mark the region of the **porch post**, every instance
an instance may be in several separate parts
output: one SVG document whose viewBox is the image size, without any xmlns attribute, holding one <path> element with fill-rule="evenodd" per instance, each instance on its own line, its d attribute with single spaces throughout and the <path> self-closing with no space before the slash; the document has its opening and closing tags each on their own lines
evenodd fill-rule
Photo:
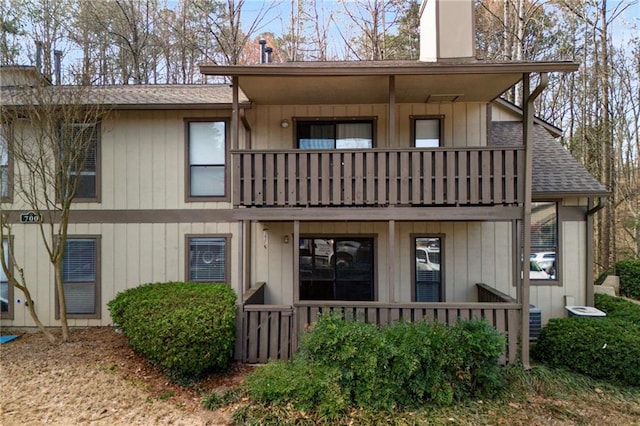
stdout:
<svg viewBox="0 0 640 426">
<path fill-rule="evenodd" d="M 238 289 L 238 296 L 241 303 L 243 302 L 242 298 L 245 291 L 248 288 L 246 280 L 244 263 L 245 247 L 244 235 L 245 221 L 241 219 L 238 223 L 238 248 L 237 257 L 238 279 L 239 283 L 237 287 Z"/>
<path fill-rule="evenodd" d="M 238 77 L 233 75 L 232 80 L 232 106 L 231 129 L 231 143 L 232 149 L 239 149 L 239 125 L 240 121 L 239 116 L 239 98 Z"/>
<path fill-rule="evenodd" d="M 299 301 L 299 289 L 300 285 L 299 278 L 299 263 L 300 257 L 299 253 L 300 245 L 300 222 L 296 219 L 293 224 L 293 266 L 293 305 Z M 293 306 L 291 341 L 291 351 L 292 353 L 298 348 L 298 331 L 299 331 L 297 314 L 295 306 Z"/>
<path fill-rule="evenodd" d="M 388 298 L 389 302 L 396 302 L 395 297 L 395 287 L 394 289 L 395 276 L 395 220 L 388 220 L 388 236 L 387 259 L 387 276 L 388 294 Z"/>
<path fill-rule="evenodd" d="M 546 73 L 540 73 L 540 82 L 533 92 L 530 92 L 530 74 L 524 73 L 523 78 L 523 140 L 525 147 L 525 169 L 524 192 L 523 227 L 522 280 L 521 284 L 522 288 L 520 299 L 522 316 L 521 321 L 521 356 L 523 368 L 530 369 L 529 358 L 529 326 L 530 280 L 529 276 L 530 268 L 529 264 L 530 260 L 531 226 L 532 192 L 533 132 L 534 107 L 533 102 L 546 86 L 549 78 Z"/>
<path fill-rule="evenodd" d="M 394 140 L 395 132 L 395 76 L 390 74 L 389 79 L 389 84 L 388 121 L 388 139 L 387 146 L 392 147 L 397 145 Z"/>
</svg>

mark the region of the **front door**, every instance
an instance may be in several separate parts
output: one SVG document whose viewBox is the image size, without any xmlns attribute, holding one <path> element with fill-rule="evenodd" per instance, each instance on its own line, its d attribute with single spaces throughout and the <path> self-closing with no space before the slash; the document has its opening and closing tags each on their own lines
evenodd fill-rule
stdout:
<svg viewBox="0 0 640 426">
<path fill-rule="evenodd" d="M 373 270 L 374 248 L 373 238 L 367 237 L 306 237 L 300 239 L 299 247 L 300 251 L 300 300 L 307 300 L 374 301 L 374 274 Z"/>
</svg>

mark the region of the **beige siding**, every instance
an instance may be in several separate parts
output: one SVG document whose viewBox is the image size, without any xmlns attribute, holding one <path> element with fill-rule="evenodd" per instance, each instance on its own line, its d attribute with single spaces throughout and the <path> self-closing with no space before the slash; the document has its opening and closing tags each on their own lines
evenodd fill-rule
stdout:
<svg viewBox="0 0 640 426">
<path fill-rule="evenodd" d="M 69 226 L 69 235 L 101 235 L 100 254 L 100 283 L 102 319 L 76 319 L 68 321 L 72 326 L 111 325 L 107 302 L 113 299 L 118 292 L 149 282 L 182 281 L 186 279 L 185 264 L 185 235 L 190 234 L 214 234 L 231 235 L 230 244 L 230 266 L 229 271 L 233 287 L 237 289 L 238 283 L 236 256 L 238 248 L 237 223 L 163 223 L 161 224 L 73 224 Z M 36 301 L 37 310 L 41 320 L 49 325 L 56 325 L 55 315 L 53 271 L 41 241 L 37 225 L 14 225 L 14 249 L 20 266 L 24 268 L 26 279 Z M 34 326 L 23 303 L 24 297 L 17 289 L 14 293 L 14 321 L 2 320 L 2 324 L 8 326 Z"/>
<path fill-rule="evenodd" d="M 515 286 L 512 292 L 512 257 L 509 249 L 512 237 L 510 223 L 494 222 L 426 222 L 418 223 L 402 222 L 396 223 L 395 232 L 396 236 L 394 260 L 396 264 L 392 292 L 388 287 L 388 272 L 387 268 L 388 248 L 388 226 L 386 222 L 316 222 L 300 224 L 300 235 L 369 235 L 375 238 L 376 279 L 377 299 L 381 301 L 410 302 L 412 293 L 411 276 L 412 261 L 411 256 L 411 235 L 442 234 L 444 239 L 446 302 L 476 302 L 475 283 L 484 282 L 498 286 L 501 290 L 515 294 Z M 252 282 L 267 282 L 267 303 L 280 304 L 291 304 L 293 300 L 293 226 L 289 223 L 254 224 L 255 239 L 252 249 L 255 274 L 251 278 Z M 263 228 L 268 228 L 268 240 L 265 248 Z M 283 243 L 285 234 L 289 236 L 289 244 Z"/>
<path fill-rule="evenodd" d="M 295 147 L 293 119 L 308 117 L 313 118 L 324 117 L 329 118 L 352 117 L 376 117 L 377 122 L 375 147 L 380 148 L 410 147 L 410 116 L 444 116 L 444 146 L 486 146 L 486 103 L 459 103 L 425 104 L 396 104 L 395 139 L 388 142 L 388 106 L 383 104 L 359 105 L 258 105 L 246 113 L 252 130 L 253 149 L 291 149 Z M 290 125 L 287 129 L 280 126 L 283 119 L 289 120 Z"/>
</svg>

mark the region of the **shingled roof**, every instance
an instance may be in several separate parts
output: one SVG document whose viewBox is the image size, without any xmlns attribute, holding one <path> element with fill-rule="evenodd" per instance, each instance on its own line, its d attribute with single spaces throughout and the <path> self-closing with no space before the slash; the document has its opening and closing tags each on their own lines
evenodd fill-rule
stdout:
<svg viewBox="0 0 640 426">
<path fill-rule="evenodd" d="M 550 197 L 571 195 L 582 196 L 604 196 L 609 194 L 608 190 L 601 184 L 565 149 L 540 125 L 533 125 L 533 173 L 532 186 L 533 194 L 539 198 L 546 196 Z M 522 122 L 491 122 L 491 144 L 499 146 L 523 145 Z"/>
<path fill-rule="evenodd" d="M 227 84 L 204 85 L 128 85 L 106 86 L 93 86 L 87 91 L 88 97 L 85 103 L 90 104 L 98 102 L 112 107 L 116 109 L 167 109 L 230 108 L 232 101 L 232 88 Z M 3 87 L 0 93 L 0 101 L 4 105 L 20 106 L 25 104 L 25 92 L 29 88 L 21 87 Z M 78 90 L 76 86 L 46 86 L 46 90 Z M 240 91 L 239 100 L 242 106 L 248 106 L 249 102 L 246 96 Z"/>
</svg>

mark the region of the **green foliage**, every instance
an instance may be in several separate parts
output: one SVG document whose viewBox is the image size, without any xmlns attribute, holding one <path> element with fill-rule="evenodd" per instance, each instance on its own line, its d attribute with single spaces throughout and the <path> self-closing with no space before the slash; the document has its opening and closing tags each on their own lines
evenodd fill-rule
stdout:
<svg viewBox="0 0 640 426">
<path fill-rule="evenodd" d="M 421 322 L 412 324 L 401 322 L 382 328 L 359 321 L 346 320 L 337 315 L 322 315 L 309 333 L 304 334 L 294 360 L 287 362 L 276 362 L 265 365 L 246 377 L 250 397 L 259 403 L 282 405 L 290 404 L 297 409 L 322 415 L 329 418 L 336 418 L 354 408 L 390 413 L 400 408 L 421 406 L 425 401 L 445 406 L 455 401 L 492 393 L 502 384 L 497 360 L 504 347 L 504 338 L 483 320 L 461 321 L 451 326 Z"/>
<path fill-rule="evenodd" d="M 235 344 L 236 295 L 231 288 L 223 284 L 213 284 L 172 282 L 147 284 L 121 292 L 108 304 L 114 324 L 121 328 L 131 346 L 147 358 L 150 363 L 159 367 L 174 381 L 187 382 L 198 379 L 212 371 L 225 371 L 230 365 Z"/>
<path fill-rule="evenodd" d="M 613 267 L 620 279 L 620 291 L 621 295 L 635 299 L 640 301 L 640 260 L 625 260 L 617 262 Z"/>
<path fill-rule="evenodd" d="M 280 361 L 265 364 L 246 377 L 245 382 L 249 390 L 249 396 L 254 400 L 283 405 L 290 404 L 297 410 L 307 411 L 314 410 L 323 417 L 334 418 L 345 412 L 349 403 L 349 394 L 337 384 L 341 381 L 341 373 L 339 368 L 306 361 L 298 358 L 290 362 Z"/>
<path fill-rule="evenodd" d="M 626 321 L 630 323 L 630 326 L 636 326 L 640 327 L 640 304 L 634 303 L 630 301 L 617 297 L 610 296 L 605 294 L 595 294 L 595 307 L 606 313 L 608 318 L 614 318 Z"/>
<path fill-rule="evenodd" d="M 636 300 L 640 300 L 640 260 L 623 260 L 617 262 L 608 270 L 601 274 L 595 282 L 596 286 L 603 283 L 607 276 L 611 275 L 615 275 L 619 276 L 620 282 L 620 295 L 628 297 Z"/>
<path fill-rule="evenodd" d="M 215 410 L 219 408 L 227 406 L 230 404 L 240 401 L 244 393 L 239 387 L 234 387 L 221 391 L 214 391 L 202 399 L 202 406 L 206 409 L 211 410 Z"/>
<path fill-rule="evenodd" d="M 640 358 L 640 334 L 638 327 L 630 327 L 630 323 L 625 319 L 605 317 L 607 318 L 567 318 L 551 319 L 546 327 L 544 327 L 536 344 L 532 349 L 532 356 L 552 367 L 562 367 L 597 378 L 605 379 L 636 386 L 640 385 L 640 370 L 637 363 Z"/>
</svg>

